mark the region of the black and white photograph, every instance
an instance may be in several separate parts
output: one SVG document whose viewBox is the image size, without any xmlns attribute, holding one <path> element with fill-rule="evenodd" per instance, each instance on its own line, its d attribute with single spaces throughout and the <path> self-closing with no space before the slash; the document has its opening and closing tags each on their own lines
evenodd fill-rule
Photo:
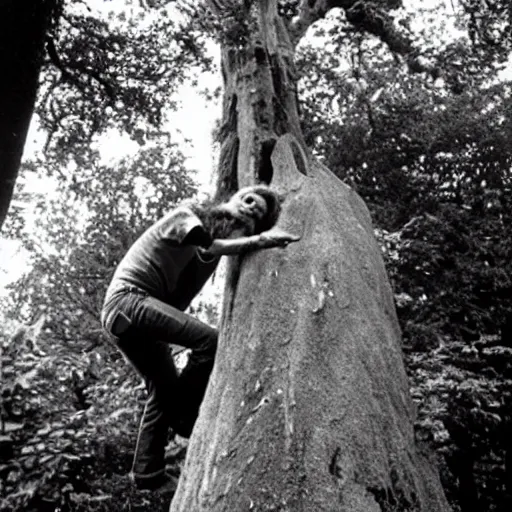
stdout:
<svg viewBox="0 0 512 512">
<path fill-rule="evenodd" d="M 512 512 L 512 1 L 501 0 L 0 0 L 0 512 Z"/>
</svg>

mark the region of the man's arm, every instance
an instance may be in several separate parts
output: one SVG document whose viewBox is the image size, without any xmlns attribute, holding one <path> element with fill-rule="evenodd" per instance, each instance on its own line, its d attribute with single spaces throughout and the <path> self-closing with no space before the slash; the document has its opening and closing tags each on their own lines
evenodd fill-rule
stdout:
<svg viewBox="0 0 512 512">
<path fill-rule="evenodd" d="M 222 255 L 231 255 L 244 253 L 261 249 L 266 249 L 276 247 L 285 247 L 290 243 L 299 241 L 300 237 L 288 233 L 278 228 L 274 228 L 256 235 L 225 239 L 215 239 L 209 248 L 205 252 L 207 256 L 218 257 Z"/>
</svg>

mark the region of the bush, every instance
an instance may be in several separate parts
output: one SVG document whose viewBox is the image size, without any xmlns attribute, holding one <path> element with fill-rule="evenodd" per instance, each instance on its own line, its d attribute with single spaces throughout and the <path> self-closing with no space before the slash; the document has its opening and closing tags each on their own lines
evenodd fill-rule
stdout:
<svg viewBox="0 0 512 512">
<path fill-rule="evenodd" d="M 83 510 L 168 510 L 170 497 L 136 491 L 128 478 L 144 393 L 144 388 L 137 376 L 107 341 L 89 352 L 75 353 L 70 346 L 43 334 L 36 344 L 16 335 L 3 348 L 2 413 L 3 443 L 2 457 L 0 461 L 1 491 L 0 511 L 6 511 Z M 178 450 L 172 460 L 178 473 L 184 455 L 183 450 Z"/>
<path fill-rule="evenodd" d="M 408 353 L 407 366 L 411 382 L 412 396 L 418 408 L 416 431 L 420 441 L 429 443 L 435 450 L 440 461 L 443 484 L 454 510 L 472 510 L 503 511 L 510 510 L 512 493 L 511 470 L 505 463 L 512 455 L 512 444 L 509 439 L 512 426 L 512 349 L 500 345 L 497 337 L 485 337 L 475 343 L 455 342 L 421 353 Z"/>
</svg>

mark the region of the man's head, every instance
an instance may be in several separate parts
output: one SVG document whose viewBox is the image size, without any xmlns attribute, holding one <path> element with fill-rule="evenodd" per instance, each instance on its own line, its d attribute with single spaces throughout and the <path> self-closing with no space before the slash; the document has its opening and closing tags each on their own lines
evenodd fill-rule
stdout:
<svg viewBox="0 0 512 512">
<path fill-rule="evenodd" d="M 247 234 L 257 234 L 272 228 L 276 223 L 279 217 L 281 209 L 281 199 L 279 195 L 269 187 L 265 185 L 256 185 L 242 188 L 238 191 L 227 201 L 219 205 L 219 209 L 230 214 L 234 218 L 241 222 L 244 227 Z"/>
<path fill-rule="evenodd" d="M 271 228 L 275 225 L 279 217 L 281 209 L 281 196 L 266 185 L 257 185 L 246 187 L 238 191 L 229 199 L 221 203 L 213 203 L 208 201 L 191 206 L 202 222 L 212 239 L 221 238 L 228 238 L 258 234 Z"/>
</svg>

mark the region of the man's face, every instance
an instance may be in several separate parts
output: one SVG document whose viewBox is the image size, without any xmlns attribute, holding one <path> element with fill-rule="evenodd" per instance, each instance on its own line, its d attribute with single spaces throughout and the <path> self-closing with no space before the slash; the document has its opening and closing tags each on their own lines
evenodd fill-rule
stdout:
<svg viewBox="0 0 512 512">
<path fill-rule="evenodd" d="M 256 222 L 262 219 L 267 213 L 267 204 L 264 198 L 249 189 L 241 189 L 235 194 L 225 203 L 223 205 L 223 209 L 229 212 L 234 217 L 244 223 L 247 227 L 247 231 L 254 234 Z"/>
</svg>

